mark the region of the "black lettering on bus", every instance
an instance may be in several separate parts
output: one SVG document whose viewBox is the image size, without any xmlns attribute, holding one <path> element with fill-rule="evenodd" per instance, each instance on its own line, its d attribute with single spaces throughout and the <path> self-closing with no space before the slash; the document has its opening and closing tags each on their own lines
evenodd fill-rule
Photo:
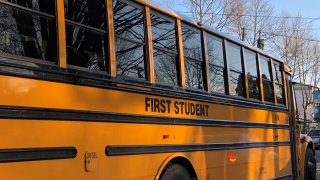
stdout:
<svg viewBox="0 0 320 180">
<path fill-rule="evenodd" d="M 180 102 L 175 101 L 174 104 L 175 108 L 174 112 L 176 113 L 174 114 L 179 114 L 179 105 L 178 107 L 179 103 Z"/>
<path fill-rule="evenodd" d="M 185 107 L 185 111 L 186 115 L 189 115 L 190 113 L 190 103 L 186 103 Z"/>
<path fill-rule="evenodd" d="M 145 100 L 145 110 L 147 113 L 150 106 L 151 108 L 150 99 L 151 98 L 146 97 Z"/>
<path fill-rule="evenodd" d="M 205 105 L 206 111 L 205 117 L 206 116 L 208 116 L 208 113 L 209 105 Z"/>
<path fill-rule="evenodd" d="M 183 111 L 184 104 L 185 106 L 184 102 L 181 102 L 179 103 L 181 108 L 180 107 L 181 113 L 181 114 L 185 113 Z"/>
<path fill-rule="evenodd" d="M 200 110 L 200 106 L 203 106 L 199 104 L 196 104 L 196 114 L 197 116 L 202 115 L 201 111 Z"/>
<path fill-rule="evenodd" d="M 159 103 L 159 99 L 154 99 L 154 111 L 152 112 L 160 112 Z"/>
<path fill-rule="evenodd" d="M 166 103 L 165 105 L 166 101 L 163 99 L 161 99 L 160 102 L 160 109 L 161 113 L 165 113 L 166 111 Z"/>
<path fill-rule="evenodd" d="M 191 115 L 195 115 L 195 105 L 192 103 L 190 103 L 190 109 L 191 113 L 190 111 Z"/>
<path fill-rule="evenodd" d="M 169 114 L 170 112 L 170 108 L 171 100 L 166 100 L 168 111 Z"/>
<path fill-rule="evenodd" d="M 149 98 L 151 99 L 151 112 L 154 112 L 154 102 L 153 98 Z"/>
</svg>

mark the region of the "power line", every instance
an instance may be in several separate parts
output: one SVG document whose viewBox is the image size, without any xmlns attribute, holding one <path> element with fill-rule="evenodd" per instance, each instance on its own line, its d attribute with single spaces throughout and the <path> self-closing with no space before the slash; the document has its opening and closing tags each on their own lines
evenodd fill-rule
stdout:
<svg viewBox="0 0 320 180">
<path fill-rule="evenodd" d="M 308 17 L 292 16 L 277 16 L 259 15 L 243 14 L 235 14 L 229 13 L 231 14 L 225 13 L 220 13 L 216 14 L 214 13 L 205 13 L 207 14 L 224 15 L 232 16 L 236 16 L 243 17 L 241 16 L 248 17 L 258 17 L 265 18 L 263 17 L 268 18 L 266 17 L 270 18 L 291 19 L 299 19 L 312 20 L 309 22 L 308 23 L 312 22 L 316 20 L 320 20 L 320 17 Z M 187 14 L 193 14 L 192 12 L 188 12 L 178 11 L 176 12 Z"/>
<path fill-rule="evenodd" d="M 290 38 L 304 40 L 314 42 L 319 42 L 320 44 L 320 40 L 318 40 L 307 38 L 301 38 L 293 36 L 287 35 L 282 34 L 278 33 L 265 32 L 261 31 L 261 33 L 268 34 L 268 35 L 281 36 Z M 254 30 L 248 29 L 245 30 L 253 31 L 254 33 Z"/>
</svg>

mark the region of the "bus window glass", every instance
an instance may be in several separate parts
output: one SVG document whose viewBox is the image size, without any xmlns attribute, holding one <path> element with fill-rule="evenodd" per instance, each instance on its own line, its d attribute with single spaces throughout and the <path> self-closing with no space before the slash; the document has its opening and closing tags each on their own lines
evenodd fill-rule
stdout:
<svg viewBox="0 0 320 180">
<path fill-rule="evenodd" d="M 230 95 L 238 96 L 242 96 L 243 98 L 244 94 L 244 89 L 243 82 L 243 78 L 241 73 L 233 72 L 235 71 L 230 71 Z"/>
<path fill-rule="evenodd" d="M 271 75 L 270 62 L 269 58 L 268 58 L 264 56 L 260 55 L 260 63 L 262 80 L 263 84 L 264 94 L 264 100 L 268 102 L 274 102 L 274 94 L 273 83 L 271 79 Z"/>
<path fill-rule="evenodd" d="M 177 48 L 176 31 L 175 29 L 176 25 L 173 19 L 170 18 L 157 12 L 151 11 L 151 20 L 154 55 L 155 79 L 157 83 L 163 83 L 171 85 L 178 85 L 178 70 L 177 72 L 178 64 L 178 55 Z"/>
<path fill-rule="evenodd" d="M 183 24 L 182 27 L 182 34 L 183 42 L 184 56 L 194 59 L 198 60 L 202 60 L 202 54 L 201 39 L 201 35 L 200 30 L 199 30 L 194 27 L 188 26 L 190 25 Z"/>
<path fill-rule="evenodd" d="M 210 87 L 212 92 L 214 93 L 218 93 L 225 94 L 225 83 L 224 78 L 225 74 L 224 67 L 223 43 L 222 39 L 216 37 L 210 34 L 207 34 L 206 39 L 207 43 L 208 55 L 209 68 L 210 76 Z"/>
<path fill-rule="evenodd" d="M 250 77 L 251 76 L 257 77 L 258 73 L 257 72 L 257 65 L 256 54 L 253 52 L 249 50 L 245 49 L 244 54 L 246 62 L 246 67 L 247 73 Z"/>
<path fill-rule="evenodd" d="M 171 85 L 178 85 L 177 63 L 178 56 L 175 54 L 166 53 L 166 52 L 160 50 L 154 49 L 154 58 L 155 74 L 156 82 L 165 83 Z"/>
<path fill-rule="evenodd" d="M 105 0 L 64 0 L 65 12 L 65 18 L 74 22 L 81 23 L 81 24 L 99 29 L 105 30 L 106 28 L 106 15 Z"/>
<path fill-rule="evenodd" d="M 281 66 L 279 62 L 273 61 L 273 71 L 274 79 L 276 90 L 277 103 L 280 104 L 285 104 L 284 93 L 284 87 L 282 77 L 282 70 Z"/>
<path fill-rule="evenodd" d="M 93 70 L 102 71 L 108 71 L 108 65 L 106 45 L 106 40 L 107 34 L 105 30 L 106 28 L 106 13 L 104 1 L 100 0 L 96 1 L 82 0 L 77 1 L 75 0 L 66 0 L 64 1 L 66 24 L 66 35 L 67 57 L 67 64 L 85 68 Z"/>
<path fill-rule="evenodd" d="M 161 15 L 157 11 L 157 13 L 152 11 L 151 18 L 152 33 L 153 45 L 155 47 L 175 52 L 177 52 L 177 51 L 176 30 L 176 28 L 175 30 L 176 25 L 173 19 L 169 21 L 169 17 L 163 18 L 161 17 L 166 15 Z"/>
<path fill-rule="evenodd" d="M 9 2 L 11 2 L 10 3 L 25 7 L 33 10 L 39 11 L 43 13 L 54 15 L 55 15 L 55 0 L 20 0 L 3 0 Z"/>
<path fill-rule="evenodd" d="M 225 73 L 224 69 L 217 66 L 210 65 L 209 68 L 210 72 L 211 90 L 213 92 L 218 93 L 225 94 L 225 80 L 224 78 L 226 74 Z"/>
<path fill-rule="evenodd" d="M 207 34 L 207 42 L 208 56 L 209 64 L 216 65 L 220 65 L 218 66 L 224 67 L 224 62 L 223 47 L 223 43 L 222 39 L 221 39 L 209 34 Z"/>
<path fill-rule="evenodd" d="M 228 42 L 227 45 L 227 59 L 229 64 L 230 70 L 229 78 L 230 86 L 229 84 L 230 91 L 230 95 L 243 97 L 244 95 L 244 88 L 243 73 L 241 55 L 241 51 L 240 46 L 236 45 L 232 43 Z"/>
<path fill-rule="evenodd" d="M 201 35 L 200 30 L 185 24 L 182 24 L 182 33 L 183 45 L 185 61 L 186 84 L 186 86 L 190 88 L 199 89 L 203 90 L 204 89 L 203 80 L 203 61 L 202 54 L 201 39 Z"/>
<path fill-rule="evenodd" d="M 274 61 L 273 63 L 273 67 L 274 71 L 273 70 L 274 74 L 274 80 L 276 83 L 283 84 L 282 81 L 282 70 L 280 64 L 280 63 Z"/>
<path fill-rule="evenodd" d="M 119 0 L 113 0 L 114 21 L 116 41 L 116 50 L 117 70 L 117 74 L 121 76 L 133 77 L 134 78 L 146 79 L 145 56 L 145 41 L 144 30 L 145 26 L 144 17 L 144 13 L 143 8 L 138 5 L 133 3 L 127 4 Z"/>
<path fill-rule="evenodd" d="M 259 100 L 260 98 L 259 86 L 258 77 L 257 64 L 256 53 L 247 49 L 244 50 L 244 55 L 246 64 L 247 76 L 248 80 L 248 84 L 249 98 L 255 99 Z"/>
<path fill-rule="evenodd" d="M 52 15 L 48 16 L 44 14 L 40 16 L 31 11 L 22 10 L 18 7 L 12 6 L 5 4 L 1 4 L 0 11 L 0 52 L 5 53 L 32 58 L 43 60 L 47 61 L 56 62 L 57 43 L 56 38 L 56 23 L 55 19 Z M 22 5 L 29 6 L 31 1 L 27 3 L 18 2 L 18 5 Z M 51 9 L 51 7 L 43 7 L 44 5 L 49 6 L 51 3 L 45 4 L 40 3 L 43 8 Z M 37 5 L 39 5 L 39 1 L 32 1 Z M 48 13 L 53 13 L 53 10 L 48 10 Z M 35 11 L 39 11 L 36 8 Z"/>
<path fill-rule="evenodd" d="M 67 60 L 68 64 L 86 68 L 94 70 L 106 71 L 106 53 L 105 48 L 106 50 L 105 38 L 104 34 L 100 34 L 100 33 L 92 31 L 76 26 L 70 25 L 66 25 L 66 33 L 67 55 Z"/>
<path fill-rule="evenodd" d="M 120 37 L 126 40 L 131 40 L 137 42 L 143 43 L 145 40 L 145 35 L 144 37 L 145 32 L 144 19 L 144 11 L 142 10 L 142 6 L 137 6 L 139 5 L 134 6 L 124 3 L 119 0 L 113 0 L 114 19 L 115 33 L 116 37 L 117 35 L 117 40 L 119 36 Z M 141 8 L 136 8 L 139 7 Z"/>
<path fill-rule="evenodd" d="M 260 63 L 262 78 L 267 80 L 271 81 L 271 76 L 270 61 L 267 57 L 261 56 L 260 57 Z"/>
<path fill-rule="evenodd" d="M 276 87 L 276 91 L 277 103 L 280 104 L 285 104 L 284 93 L 283 87 L 284 89 L 283 85 L 277 84 L 274 86 Z"/>
<path fill-rule="evenodd" d="M 229 64 L 230 70 L 235 70 L 241 72 L 242 72 L 242 68 L 241 53 L 240 46 L 233 44 L 229 42 L 227 44 L 227 57 Z"/>
</svg>

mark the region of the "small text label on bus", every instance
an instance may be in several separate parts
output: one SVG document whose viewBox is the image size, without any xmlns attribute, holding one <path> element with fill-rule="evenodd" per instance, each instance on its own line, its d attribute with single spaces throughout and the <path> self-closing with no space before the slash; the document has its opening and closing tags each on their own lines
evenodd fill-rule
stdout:
<svg viewBox="0 0 320 180">
<path fill-rule="evenodd" d="M 172 101 L 168 99 L 162 99 L 146 97 L 145 100 L 145 108 L 146 112 L 170 113 L 173 111 L 175 114 L 203 116 L 208 117 L 209 105 L 198 103 L 194 103 L 182 101 Z"/>
</svg>

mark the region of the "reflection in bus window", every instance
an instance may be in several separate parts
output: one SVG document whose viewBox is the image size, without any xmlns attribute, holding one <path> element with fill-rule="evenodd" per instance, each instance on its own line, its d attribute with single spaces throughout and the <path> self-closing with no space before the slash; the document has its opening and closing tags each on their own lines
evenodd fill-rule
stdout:
<svg viewBox="0 0 320 180">
<path fill-rule="evenodd" d="M 239 96 L 243 97 L 244 95 L 243 78 L 241 73 L 233 72 L 235 71 L 230 71 L 230 94 L 235 96 Z"/>
<path fill-rule="evenodd" d="M 274 80 L 275 84 L 276 92 L 277 103 L 280 104 L 285 104 L 284 93 L 284 87 L 282 77 L 282 70 L 281 66 L 279 62 L 273 61 L 274 76 Z"/>
<path fill-rule="evenodd" d="M 90 69 L 103 71 L 107 71 L 106 58 L 106 50 L 105 52 L 106 47 L 104 39 L 105 37 L 104 35 L 96 32 L 87 30 L 83 28 L 70 25 L 66 25 L 66 32 L 67 54 L 67 60 L 68 64 L 83 67 Z"/>
<path fill-rule="evenodd" d="M 248 84 L 249 98 L 260 100 L 259 83 L 257 67 L 257 64 L 256 53 L 253 52 L 249 50 L 245 49 L 244 51 L 244 55 L 246 62 L 246 68 L 247 72 Z"/>
<path fill-rule="evenodd" d="M 89 0 L 64 0 L 65 10 L 65 18 L 74 22 L 81 23 L 81 24 L 99 29 L 105 30 L 106 28 L 106 16 L 105 1 L 103 0 L 93 0 L 95 1 Z"/>
<path fill-rule="evenodd" d="M 271 79 L 271 73 L 270 62 L 269 58 L 260 55 L 260 63 L 262 78 L 264 94 L 264 100 L 270 102 L 274 102 L 274 94 L 273 83 Z"/>
<path fill-rule="evenodd" d="M 204 89 L 203 78 L 203 69 L 204 65 L 202 55 L 201 39 L 201 35 L 200 30 L 197 29 L 193 27 L 183 24 L 182 27 L 182 33 L 183 45 L 185 62 L 186 84 L 187 87 L 197 89 Z"/>
<path fill-rule="evenodd" d="M 54 15 L 55 15 L 55 0 L 20 0 L 4 0 L 13 4 L 14 4 L 28 8 L 33 9 L 31 10 L 39 11 L 43 13 Z"/>
<path fill-rule="evenodd" d="M 242 68 L 241 53 L 240 46 L 236 45 L 232 43 L 228 42 L 227 45 L 227 59 L 229 63 L 230 71 L 230 76 L 229 74 L 230 82 L 230 87 L 229 85 L 230 91 L 230 95 L 244 97 L 243 71 Z"/>
<path fill-rule="evenodd" d="M 67 63 L 69 64 L 94 70 L 104 71 L 108 71 L 108 65 L 106 45 L 106 41 L 105 41 L 107 34 L 105 30 L 106 28 L 106 19 L 105 2 L 102 0 L 95 1 L 83 0 L 76 1 L 74 0 L 65 0 L 65 6 L 66 28 Z"/>
<path fill-rule="evenodd" d="M 135 4 L 130 5 L 122 2 L 119 0 L 114 0 L 113 2 L 114 20 L 116 43 L 115 42 L 116 48 L 117 74 L 123 76 L 127 76 L 137 78 L 146 79 L 145 56 L 145 39 L 144 32 L 145 34 L 144 25 L 144 12 L 141 7 Z"/>
<path fill-rule="evenodd" d="M 220 93 L 225 94 L 225 85 L 224 78 L 225 74 L 224 67 L 223 43 L 222 39 L 216 37 L 210 34 L 207 34 L 207 42 L 208 58 L 209 66 L 211 91 L 216 93 Z"/>
<path fill-rule="evenodd" d="M 171 85 L 178 85 L 178 70 L 177 72 L 178 64 L 178 53 L 177 49 L 176 30 L 175 28 L 176 26 L 175 22 L 167 17 L 157 12 L 152 12 L 151 17 L 152 35 L 154 52 L 153 57 L 154 55 L 155 79 L 157 83 L 163 83 Z"/>
<path fill-rule="evenodd" d="M 41 15 L 43 16 L 38 15 L 33 12 L 25 10 L 22 10 L 18 7 L 12 7 L 8 5 L 1 4 L 0 9 L 0 52 L 21 56 L 39 59 L 54 62 L 56 62 L 56 53 L 57 49 L 55 20 L 51 16 Z M 53 13 L 51 8 L 48 7 L 50 13 Z M 38 0 L 33 3 L 39 4 Z M 19 5 L 23 5 L 20 2 Z M 25 3 L 26 6 L 29 3 Z M 43 5 L 45 4 L 39 3 Z"/>
</svg>

